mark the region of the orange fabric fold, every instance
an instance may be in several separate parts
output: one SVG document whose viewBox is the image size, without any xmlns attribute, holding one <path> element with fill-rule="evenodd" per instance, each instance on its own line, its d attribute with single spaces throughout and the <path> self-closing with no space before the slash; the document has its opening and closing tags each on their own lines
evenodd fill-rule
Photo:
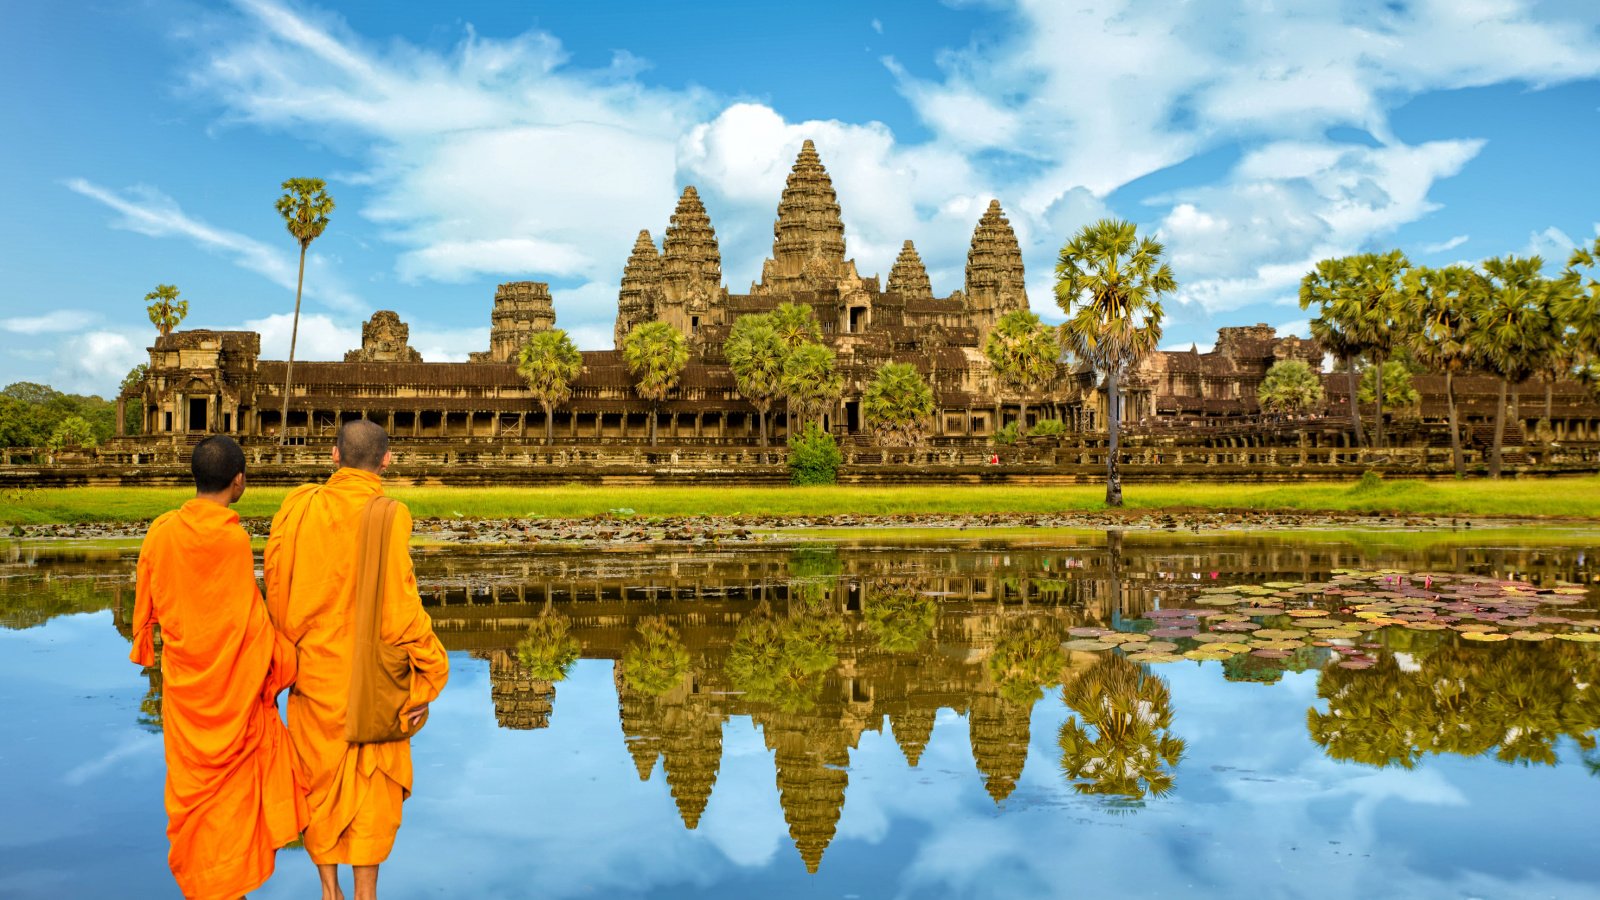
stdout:
<svg viewBox="0 0 1600 900">
<path fill-rule="evenodd" d="M 302 790 L 297 784 L 290 741 L 275 704 L 276 695 L 296 679 L 296 662 L 292 646 L 275 631 L 256 585 L 249 538 L 232 509 L 196 498 L 153 522 L 141 547 L 138 563 L 132 662 L 144 666 L 156 665 L 155 627 L 161 628 L 162 716 L 166 764 L 165 805 L 168 816 L 169 865 L 186 898 L 238 897 L 261 886 L 273 872 L 276 849 L 296 840 L 307 816 Z"/>
<path fill-rule="evenodd" d="M 369 499 L 383 492 L 378 475 L 342 467 L 323 486 L 307 485 L 290 492 L 274 519 L 265 555 L 266 602 L 281 633 L 296 646 L 299 676 L 288 703 L 289 729 L 301 778 L 306 787 L 311 816 L 303 837 L 310 856 L 318 864 L 376 865 L 387 859 L 400 823 L 402 802 L 411 792 L 413 777 L 409 740 L 377 744 L 349 744 L 342 738 L 352 664 L 357 538 L 360 516 Z M 407 649 L 412 661 L 411 703 L 434 701 L 448 680 L 448 658 L 422 606 L 409 553 L 412 518 L 400 504 L 389 540 L 380 635 L 385 642 Z"/>
</svg>

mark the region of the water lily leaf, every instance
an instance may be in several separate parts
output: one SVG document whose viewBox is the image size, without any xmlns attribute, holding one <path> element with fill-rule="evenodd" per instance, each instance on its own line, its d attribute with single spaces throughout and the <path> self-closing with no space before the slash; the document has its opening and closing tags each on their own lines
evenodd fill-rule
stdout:
<svg viewBox="0 0 1600 900">
<path fill-rule="evenodd" d="M 1472 641 L 1491 642 L 1506 641 L 1510 636 L 1502 633 L 1472 632 L 1466 632 L 1461 635 L 1463 639 Z"/>
<path fill-rule="evenodd" d="M 1116 645 L 1109 642 L 1086 639 L 1078 639 L 1062 643 L 1062 648 L 1071 651 L 1098 652 L 1112 649 Z"/>
<path fill-rule="evenodd" d="M 1188 659 L 1199 661 L 1222 661 L 1230 658 L 1235 654 L 1230 651 L 1222 651 L 1206 648 L 1186 651 L 1183 656 Z"/>
<path fill-rule="evenodd" d="M 1559 639 L 1583 643 L 1600 643 L 1600 633 L 1586 632 L 1569 632 L 1555 635 Z"/>
<path fill-rule="evenodd" d="M 1261 629 L 1253 633 L 1254 637 L 1272 640 L 1286 640 L 1290 639 L 1297 640 L 1307 637 L 1308 631 L 1297 629 Z"/>
<path fill-rule="evenodd" d="M 1509 635 L 1512 639 L 1524 641 L 1536 642 L 1540 642 L 1552 639 L 1557 636 L 1551 633 L 1540 631 L 1519 631 Z"/>
<path fill-rule="evenodd" d="M 1140 652 L 1127 655 L 1129 661 L 1140 663 L 1168 663 L 1181 661 L 1184 657 L 1176 654 L 1164 652 Z"/>
</svg>

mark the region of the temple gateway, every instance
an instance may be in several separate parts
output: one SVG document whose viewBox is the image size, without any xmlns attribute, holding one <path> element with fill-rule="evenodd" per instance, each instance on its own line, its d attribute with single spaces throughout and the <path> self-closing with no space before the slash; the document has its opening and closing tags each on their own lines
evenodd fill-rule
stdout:
<svg viewBox="0 0 1600 900">
<path fill-rule="evenodd" d="M 886 279 L 861 275 L 848 253 L 841 211 L 830 177 L 809 139 L 794 164 L 777 206 L 772 252 L 746 293 L 732 293 L 724 283 L 716 230 L 694 186 L 685 187 L 658 245 L 650 231 L 640 231 L 621 278 L 615 327 L 617 345 L 634 325 L 659 318 L 681 330 L 692 354 L 672 398 L 656 407 L 638 398 L 619 350 L 587 351 L 570 401 L 553 411 L 557 443 L 643 439 L 654 414 L 663 441 L 755 445 L 759 432 L 755 409 L 738 393 L 721 344 L 738 316 L 768 312 L 784 302 L 810 304 L 846 380 L 844 394 L 824 420 L 841 437 L 865 432 L 859 399 L 876 370 L 886 362 L 912 363 L 932 385 L 938 410 L 932 429 L 933 444 L 987 437 L 1026 410 L 1025 426 L 1054 417 L 1079 434 L 1103 430 L 1108 397 L 1093 373 L 1063 363 L 1052 387 L 1022 399 L 999 386 L 980 347 L 1002 314 L 1029 308 L 1019 243 L 998 199 L 974 223 L 962 287 L 938 297 L 913 242 L 906 240 Z M 514 364 L 527 338 L 556 324 L 553 299 L 545 282 L 500 284 L 493 298 L 489 347 L 462 363 L 426 362 L 409 343 L 409 328 L 393 311 L 376 311 L 362 329 L 362 345 L 339 362 L 296 362 L 287 422 L 282 417 L 286 362 L 261 359 L 258 333 L 184 330 L 155 340 L 144 385 L 118 402 L 141 420 L 146 437 L 230 433 L 249 445 L 279 438 L 301 445 L 331 438 L 343 421 L 364 417 L 380 423 L 400 442 L 542 441 L 546 422 Z M 1123 421 L 1131 427 L 1166 425 L 1216 426 L 1257 415 L 1256 386 L 1278 360 L 1300 359 L 1320 370 L 1324 352 L 1315 343 L 1256 325 L 1221 329 L 1212 351 L 1155 352 L 1122 386 Z M 1555 437 L 1592 441 L 1600 436 L 1600 409 L 1578 391 L 1559 387 Z M 1470 377 L 1457 379 L 1468 429 L 1488 421 L 1497 381 Z M 1443 419 L 1441 384 L 1420 375 L 1423 420 Z M 1328 413 L 1348 403 L 1344 377 L 1326 379 Z M 1542 411 L 1526 402 L 1507 444 L 1517 444 Z M 786 430 L 781 407 L 773 412 L 774 435 Z"/>
</svg>

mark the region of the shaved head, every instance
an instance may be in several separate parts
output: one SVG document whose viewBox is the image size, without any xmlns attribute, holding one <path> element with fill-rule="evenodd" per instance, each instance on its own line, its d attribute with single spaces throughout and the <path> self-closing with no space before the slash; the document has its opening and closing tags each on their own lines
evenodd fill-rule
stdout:
<svg viewBox="0 0 1600 900">
<path fill-rule="evenodd" d="M 359 419 L 347 422 L 340 428 L 336 441 L 340 465 L 377 473 L 382 469 L 388 449 L 388 436 L 382 427 L 367 419 Z"/>
<path fill-rule="evenodd" d="M 213 435 L 199 442 L 192 451 L 191 468 L 198 494 L 215 494 L 230 488 L 235 478 L 245 471 L 246 460 L 241 448 L 232 438 L 225 435 Z"/>
</svg>

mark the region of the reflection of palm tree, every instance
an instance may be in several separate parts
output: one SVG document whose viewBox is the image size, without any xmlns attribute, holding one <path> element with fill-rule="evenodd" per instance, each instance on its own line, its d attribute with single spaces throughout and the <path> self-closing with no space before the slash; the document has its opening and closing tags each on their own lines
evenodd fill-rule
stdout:
<svg viewBox="0 0 1600 900">
<path fill-rule="evenodd" d="M 581 654 L 581 644 L 570 633 L 570 618 L 546 613 L 533 621 L 526 635 L 517 643 L 516 652 L 519 662 L 528 669 L 533 679 L 554 682 L 564 681 L 570 667 Z"/>
<path fill-rule="evenodd" d="M 1134 800 L 1165 794 L 1174 785 L 1173 769 L 1180 763 L 1185 747 L 1183 740 L 1171 735 L 1172 708 L 1166 682 L 1118 655 L 1101 656 L 1094 666 L 1062 688 L 1063 702 L 1078 714 L 1064 722 L 1059 737 L 1062 772 L 1079 793 L 1116 796 Z"/>
<path fill-rule="evenodd" d="M 1313 740 L 1333 759 L 1357 762 L 1378 767 L 1397 765 L 1408 769 L 1414 767 L 1422 752 L 1418 743 L 1425 727 L 1419 697 L 1392 656 L 1385 655 L 1369 670 L 1351 670 L 1331 666 L 1323 670 L 1318 682 L 1318 696 L 1328 700 L 1329 711 L 1325 715 L 1313 708 L 1308 713 L 1308 729 Z"/>
<path fill-rule="evenodd" d="M 619 665 L 620 677 L 629 689 L 645 696 L 656 697 L 666 693 L 679 684 L 690 669 L 690 656 L 676 630 L 657 617 L 650 617 L 640 621 L 637 630 L 642 640 L 631 644 L 624 652 Z"/>
<path fill-rule="evenodd" d="M 931 636 L 938 610 L 937 605 L 933 599 L 910 590 L 901 590 L 881 596 L 872 598 L 864 613 L 865 626 L 880 648 L 889 653 L 905 653 L 917 649 Z"/>
<path fill-rule="evenodd" d="M 160 733 L 163 728 L 163 676 L 161 668 L 160 652 L 158 647 L 155 665 L 142 669 L 141 674 L 148 678 L 149 682 L 147 693 L 140 703 L 140 714 L 136 721 L 142 728 L 152 733 Z"/>
<path fill-rule="evenodd" d="M 1055 620 L 1049 619 L 1014 618 L 1007 620 L 987 662 L 989 673 L 999 687 L 1000 695 L 1009 702 L 1030 705 L 1041 696 L 1041 689 L 1059 682 L 1066 660 Z"/>
<path fill-rule="evenodd" d="M 813 707 L 823 687 L 823 676 L 839 666 L 838 652 L 844 639 L 844 627 L 841 621 L 825 614 L 805 613 L 797 617 L 781 621 L 763 617 L 752 617 L 740 622 L 725 664 L 725 671 L 736 688 L 745 692 L 747 700 L 770 704 L 785 712 L 807 711 Z"/>
</svg>

